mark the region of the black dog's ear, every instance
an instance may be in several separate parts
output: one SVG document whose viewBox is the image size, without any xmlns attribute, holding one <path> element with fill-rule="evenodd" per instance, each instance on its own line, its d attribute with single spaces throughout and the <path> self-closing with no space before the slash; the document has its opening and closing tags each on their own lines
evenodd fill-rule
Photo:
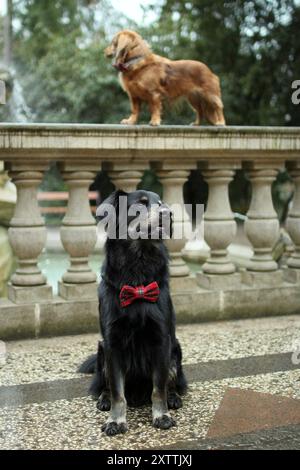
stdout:
<svg viewBox="0 0 300 470">
<path fill-rule="evenodd" d="M 97 207 L 96 214 L 96 219 L 98 222 L 108 215 L 108 211 L 105 209 L 109 206 L 113 206 L 115 209 L 117 213 L 118 210 L 119 202 L 119 198 L 122 196 L 128 196 L 128 193 L 122 190 L 117 190 L 112 193 Z"/>
</svg>

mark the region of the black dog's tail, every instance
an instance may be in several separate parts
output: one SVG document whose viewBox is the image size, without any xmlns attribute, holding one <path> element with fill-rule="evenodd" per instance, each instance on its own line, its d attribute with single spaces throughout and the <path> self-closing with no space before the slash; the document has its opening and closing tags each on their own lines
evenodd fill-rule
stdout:
<svg viewBox="0 0 300 470">
<path fill-rule="evenodd" d="M 94 354 L 90 356 L 79 366 L 79 367 L 77 371 L 80 373 L 90 374 L 94 374 L 96 372 L 96 368 L 97 356 L 98 355 Z"/>
</svg>

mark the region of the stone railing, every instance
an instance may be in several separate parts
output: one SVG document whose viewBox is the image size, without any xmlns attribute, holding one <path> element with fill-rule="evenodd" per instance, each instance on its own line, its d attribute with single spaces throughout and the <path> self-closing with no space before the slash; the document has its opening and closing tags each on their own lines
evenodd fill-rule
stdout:
<svg viewBox="0 0 300 470">
<path fill-rule="evenodd" d="M 85 332 L 97 330 L 97 290 L 96 274 L 89 268 L 88 258 L 96 244 L 96 227 L 88 202 L 88 189 L 98 170 L 105 169 L 116 187 L 129 191 L 134 190 L 146 169 L 154 169 L 163 187 L 164 200 L 169 203 L 183 203 L 183 186 L 192 169 L 200 169 L 209 186 L 209 194 L 204 227 L 205 240 L 210 248 L 210 254 L 201 271 L 192 276 L 182 256 L 185 240 L 172 240 L 168 242 L 171 258 L 171 285 L 173 298 L 179 322 L 267 315 L 300 313 L 300 128 L 199 128 L 172 126 L 153 128 L 147 126 L 61 125 L 19 125 L 1 124 L 0 129 L 0 157 L 16 186 L 18 195 L 16 207 L 9 231 L 10 242 L 18 261 L 18 268 L 11 278 L 7 298 L 0 301 L 0 337 L 4 338 Z M 61 227 L 61 240 L 70 260 L 70 266 L 59 281 L 58 296 L 54 295 L 38 265 L 38 259 L 46 243 L 46 231 L 37 201 L 37 189 L 50 161 L 57 161 L 62 175 L 69 188 L 68 208 Z M 247 269 L 239 270 L 229 257 L 227 249 L 235 237 L 236 227 L 228 196 L 228 185 L 235 175 L 235 170 L 245 168 L 252 185 L 252 199 L 244 229 L 253 249 L 254 254 Z M 279 224 L 272 202 L 271 186 L 279 170 L 286 167 L 295 184 L 295 194 L 286 226 L 296 248 L 284 267 L 280 270 L 272 256 L 272 248 L 278 236 Z M 187 215 L 174 222 L 182 224 Z"/>
</svg>

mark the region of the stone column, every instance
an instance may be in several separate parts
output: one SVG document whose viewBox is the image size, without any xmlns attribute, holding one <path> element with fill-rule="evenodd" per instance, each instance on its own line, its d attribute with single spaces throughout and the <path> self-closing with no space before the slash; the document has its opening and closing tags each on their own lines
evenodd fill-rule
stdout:
<svg viewBox="0 0 300 470">
<path fill-rule="evenodd" d="M 210 248 L 210 255 L 202 269 L 203 273 L 197 273 L 197 279 L 200 286 L 206 288 L 226 288 L 227 284 L 232 287 L 233 283 L 239 280 L 239 276 L 233 274 L 236 270 L 235 266 L 231 261 L 228 256 L 227 248 L 233 240 L 236 234 L 236 223 L 230 205 L 228 191 L 228 186 L 234 176 L 234 170 L 228 169 L 228 164 L 224 163 L 224 167 L 212 168 L 208 165 L 208 169 L 203 170 L 203 175 L 209 186 L 208 204 L 204 216 L 204 238 Z M 237 167 L 233 163 L 232 167 Z"/>
<path fill-rule="evenodd" d="M 190 223 L 188 215 L 184 209 L 183 188 L 184 183 L 187 181 L 189 175 L 189 171 L 183 170 L 170 170 L 163 170 L 156 172 L 163 186 L 163 200 L 169 205 L 176 204 L 183 209 L 173 213 L 173 231 L 175 234 L 177 229 L 184 229 L 184 226 Z M 187 239 L 184 237 L 177 239 L 166 240 L 165 243 L 169 250 L 171 259 L 170 264 L 170 273 L 171 277 L 184 277 L 189 275 L 190 271 L 182 256 L 182 250 L 184 247 Z"/>
<path fill-rule="evenodd" d="M 292 205 L 287 221 L 287 229 L 295 246 L 295 251 L 287 261 L 288 269 L 285 270 L 285 277 L 288 281 L 293 282 L 300 282 L 300 162 L 294 162 L 292 163 L 288 163 L 287 166 L 289 172 L 293 179 L 295 186 L 294 199 L 293 197 Z"/>
<path fill-rule="evenodd" d="M 95 220 L 91 213 L 88 196 L 88 189 L 95 176 L 96 172 L 87 169 L 81 170 L 70 166 L 62 165 L 61 168 L 63 177 L 69 188 L 69 197 L 67 211 L 62 223 L 61 230 L 61 238 L 63 246 L 70 256 L 70 265 L 59 283 L 59 295 L 65 299 L 95 298 L 97 289 L 96 274 L 89 268 L 88 259 L 93 250 L 97 240 Z"/>
<path fill-rule="evenodd" d="M 281 282 L 281 272 L 277 271 L 278 266 L 272 255 L 272 249 L 279 235 L 279 223 L 277 215 L 273 205 L 271 189 L 278 173 L 278 169 L 274 169 L 274 165 L 262 164 L 256 163 L 245 164 L 252 186 L 252 197 L 250 206 L 245 224 L 245 231 L 247 236 L 253 247 L 254 254 L 246 271 L 243 278 L 244 282 L 251 285 L 255 284 L 259 285 L 265 282 L 268 284 L 276 285 Z"/>
<path fill-rule="evenodd" d="M 9 233 L 9 238 L 13 251 L 17 258 L 18 264 L 16 271 L 12 276 L 8 289 L 8 298 L 14 302 L 19 303 L 35 302 L 52 299 L 52 290 L 38 266 L 38 258 L 46 243 L 46 231 L 44 221 L 40 213 L 37 200 L 37 189 L 42 180 L 46 165 L 40 164 L 36 164 L 28 162 L 27 164 L 18 163 L 8 164 L 7 168 L 11 177 L 17 188 L 17 201 L 14 214 L 10 224 Z"/>
</svg>

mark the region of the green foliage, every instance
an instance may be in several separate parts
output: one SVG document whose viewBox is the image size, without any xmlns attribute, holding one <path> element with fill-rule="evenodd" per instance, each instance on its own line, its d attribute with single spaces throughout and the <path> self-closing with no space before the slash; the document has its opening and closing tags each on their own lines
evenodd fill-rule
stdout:
<svg viewBox="0 0 300 470">
<path fill-rule="evenodd" d="M 21 76 L 27 103 L 32 110 L 35 121 L 46 122 L 87 122 L 91 123 L 108 122 L 118 122 L 128 111 L 128 101 L 118 82 L 117 75 L 102 53 L 108 42 L 106 31 L 107 21 L 113 31 L 120 28 L 114 24 L 113 18 L 109 24 L 109 8 L 104 1 L 87 1 L 61 0 L 57 2 L 29 0 L 20 0 L 16 3 L 14 14 L 22 26 L 15 32 L 14 45 L 14 58 Z M 96 16 L 100 16 L 100 20 L 96 20 Z"/>
</svg>

